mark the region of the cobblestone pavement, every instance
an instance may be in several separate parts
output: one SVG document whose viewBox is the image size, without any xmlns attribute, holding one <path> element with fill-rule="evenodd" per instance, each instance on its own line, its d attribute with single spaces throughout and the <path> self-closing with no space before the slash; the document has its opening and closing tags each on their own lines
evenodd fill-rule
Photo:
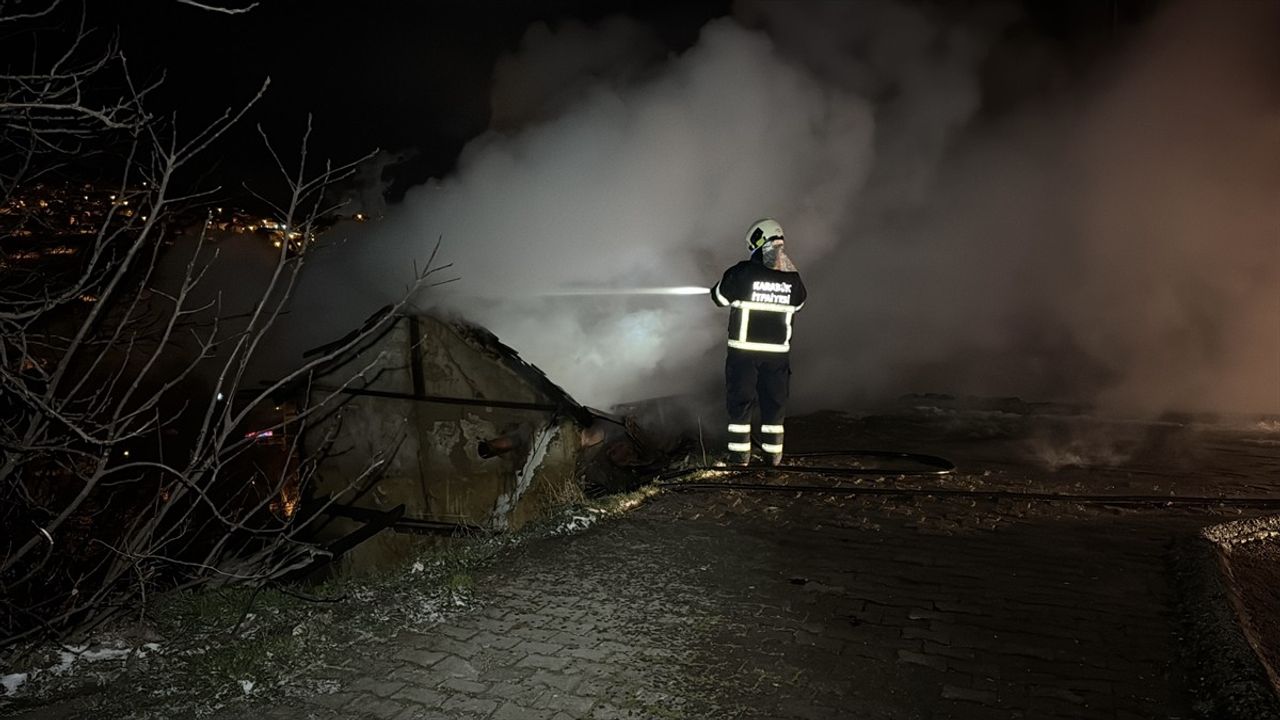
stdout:
<svg viewBox="0 0 1280 720">
<path fill-rule="evenodd" d="M 1167 562 L 1170 542 L 1235 514 L 1162 508 L 1143 511 L 1059 503 L 1037 505 L 993 500 L 930 500 L 716 491 L 699 493 L 666 492 L 627 514 L 575 535 L 528 543 L 477 579 L 476 603 L 435 626 L 360 644 L 265 698 L 254 697 L 222 710 L 218 718 L 554 719 L 609 718 L 1177 718 L 1193 716 L 1179 662 L 1179 631 Z M 1092 479 L 1094 487 L 1132 487 L 1134 473 Z M 1037 488 L 1052 483 L 1039 471 Z M 969 470 L 983 477 L 980 462 Z"/>
<path fill-rule="evenodd" d="M 940 504 L 906 508 L 846 499 L 713 493 L 664 495 L 627 517 L 567 539 L 538 543 L 494 570 L 478 589 L 486 604 L 422 634 L 404 633 L 388 643 L 364 648 L 330 669 L 332 678 L 355 677 L 333 694 L 312 694 L 304 678 L 288 702 L 253 710 L 266 718 L 813 718 L 1139 718 L 1190 716 L 1189 699 L 1180 695 L 1170 591 L 1165 579 L 1165 546 L 1172 534 L 1206 524 L 1205 516 L 1079 510 L 1071 518 L 1015 518 L 985 527 L 964 527 L 965 518 L 990 516 L 997 509 Z M 247 708 L 230 708 L 224 717 L 243 717 Z"/>
</svg>

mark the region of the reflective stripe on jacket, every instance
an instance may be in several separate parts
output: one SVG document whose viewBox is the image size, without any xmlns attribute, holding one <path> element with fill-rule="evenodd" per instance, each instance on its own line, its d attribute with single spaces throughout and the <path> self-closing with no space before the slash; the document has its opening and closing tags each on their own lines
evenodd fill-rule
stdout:
<svg viewBox="0 0 1280 720">
<path fill-rule="evenodd" d="M 740 262 L 727 270 L 720 281 L 710 289 L 713 302 L 719 306 L 731 308 L 728 335 L 728 347 L 751 351 L 781 353 L 789 351 L 792 332 L 792 317 L 804 304 L 807 294 L 805 287 L 798 273 L 773 270 L 759 261 L 758 252 L 751 260 Z"/>
</svg>

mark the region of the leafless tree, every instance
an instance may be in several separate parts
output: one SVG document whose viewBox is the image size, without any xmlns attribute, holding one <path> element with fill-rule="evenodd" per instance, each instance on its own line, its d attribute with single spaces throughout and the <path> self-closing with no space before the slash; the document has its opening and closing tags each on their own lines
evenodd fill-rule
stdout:
<svg viewBox="0 0 1280 720">
<path fill-rule="evenodd" d="M 392 320 L 397 306 L 347 339 L 268 383 L 250 388 L 250 366 L 268 342 L 302 270 L 319 223 L 334 210 L 323 201 L 325 188 L 350 174 L 356 164 L 314 163 L 304 136 L 296 160 L 286 162 L 266 141 L 264 150 L 279 168 L 285 192 L 272 204 L 279 250 L 268 280 L 249 311 L 229 319 L 214 293 L 197 292 L 216 253 L 211 215 L 187 229 L 181 221 L 221 189 L 191 190 L 190 179 L 267 89 L 267 81 L 246 101 L 202 127 L 184 131 L 173 117 L 155 117 L 146 110 L 150 87 L 135 86 L 123 55 L 113 43 L 92 51 L 84 24 L 65 49 L 51 58 L 32 57 L 30 67 L 0 74 L 0 340 L 0 606 L 0 649 L 26 639 L 83 629 L 139 604 L 155 589 L 213 582 L 262 582 L 312 562 L 319 550 L 300 536 L 301 521 L 282 499 L 308 481 L 311 466 L 292 440 L 274 451 L 281 460 L 249 490 L 247 462 L 266 433 L 296 439 L 323 403 L 297 406 L 294 413 L 261 425 L 262 411 L 286 388 L 306 381 L 311 371 L 348 351 Z M 45 200 L 54 177 L 68 177 L 91 152 L 120 158 L 100 213 L 80 212 L 73 228 L 67 218 L 51 217 Z M 0 28 L 37 20 L 58 9 L 58 0 L 33 9 L 0 1 Z M 177 279 L 158 277 L 159 262 L 181 232 L 192 251 Z M 429 263 L 406 291 L 406 300 L 442 270 Z M 210 12 L 240 13 L 252 9 L 176 0 Z M 101 87 L 122 87 L 117 97 L 104 97 Z M 94 188 L 84 190 L 85 204 L 98 199 Z M 377 457 L 365 475 L 377 473 Z"/>
</svg>

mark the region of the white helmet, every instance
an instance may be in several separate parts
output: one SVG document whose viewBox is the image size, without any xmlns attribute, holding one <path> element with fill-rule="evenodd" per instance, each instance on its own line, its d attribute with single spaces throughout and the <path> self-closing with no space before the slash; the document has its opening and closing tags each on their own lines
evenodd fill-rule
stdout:
<svg viewBox="0 0 1280 720">
<path fill-rule="evenodd" d="M 774 241 L 782 241 L 784 237 L 783 228 L 777 221 L 771 218 L 764 218 L 753 223 L 746 237 L 747 246 L 753 253 L 769 242 Z"/>
</svg>

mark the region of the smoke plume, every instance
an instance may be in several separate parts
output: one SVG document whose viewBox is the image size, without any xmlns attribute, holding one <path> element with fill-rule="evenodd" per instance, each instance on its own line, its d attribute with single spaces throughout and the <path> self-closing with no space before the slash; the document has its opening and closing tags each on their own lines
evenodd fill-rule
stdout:
<svg viewBox="0 0 1280 720">
<path fill-rule="evenodd" d="M 810 301 L 796 319 L 793 390 L 802 408 L 869 400 L 906 391 L 978 393 L 1096 402 L 1117 410 L 1149 412 L 1170 409 L 1280 411 L 1280 61 L 1267 33 L 1280 16 L 1274 3 L 1177 3 L 1073 73 L 1054 45 L 1031 35 L 1015 7 L 865 1 L 856 3 L 739 3 L 733 16 L 709 23 L 692 49 L 666 57 L 650 34 L 631 21 L 533 28 L 520 51 L 498 62 L 492 130 L 467 146 L 454 175 L 414 189 L 376 225 L 332 233 L 298 299 L 310 316 L 332 319 L 331 335 L 396 295 L 439 237 L 460 281 L 420 299 L 424 305 L 445 305 L 486 326 L 585 402 L 598 405 L 713 387 L 720 371 L 725 317 L 700 297 L 551 296 L 569 289 L 713 284 L 725 268 L 745 256 L 744 232 L 756 217 L 777 217 L 787 230 L 787 250 L 810 287 Z"/>
</svg>

